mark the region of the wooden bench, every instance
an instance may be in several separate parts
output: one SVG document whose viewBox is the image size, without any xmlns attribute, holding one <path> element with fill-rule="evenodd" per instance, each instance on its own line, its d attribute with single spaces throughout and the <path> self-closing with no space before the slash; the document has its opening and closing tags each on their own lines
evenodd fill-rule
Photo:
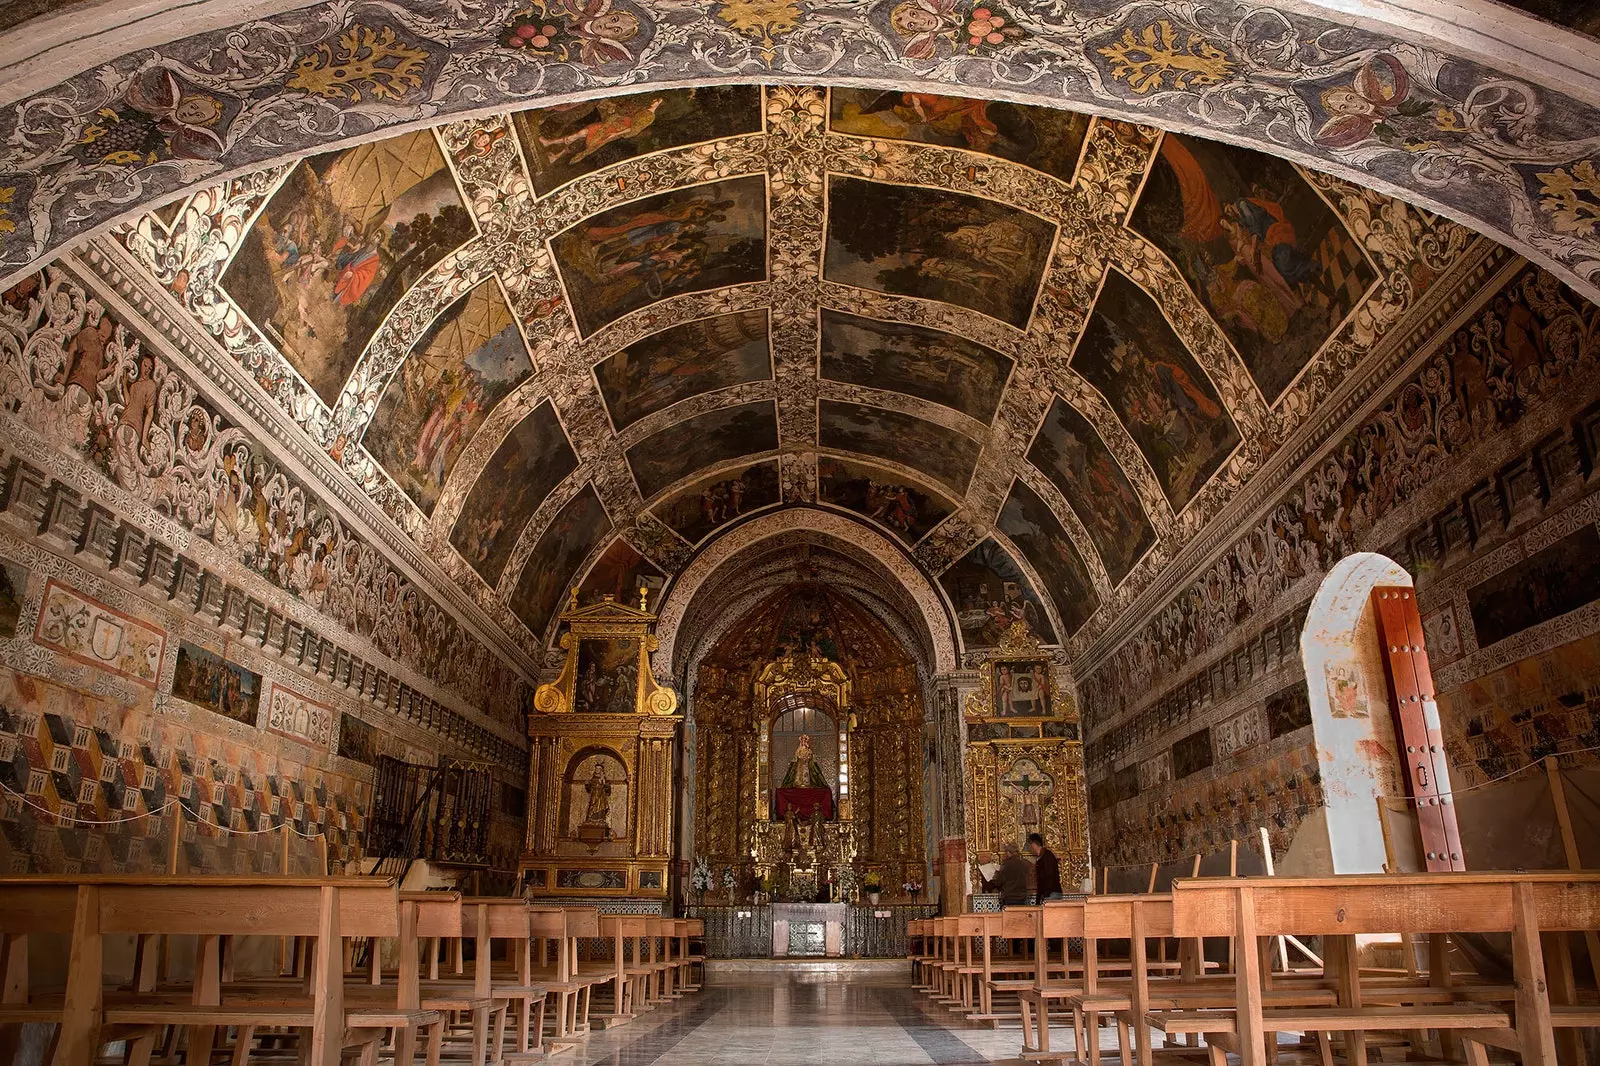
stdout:
<svg viewBox="0 0 1600 1066">
<path fill-rule="evenodd" d="M 611 987 L 611 1011 L 596 1018 L 606 1027 L 627 1023 L 643 1010 L 641 984 L 646 972 L 643 962 L 643 946 L 641 941 L 647 937 L 648 927 L 646 915 L 617 914 L 599 916 L 599 930 L 601 937 L 610 942 L 612 951 L 607 982 Z"/>
<path fill-rule="evenodd" d="M 10 911 L 12 899 L 22 900 L 32 885 L 71 886 L 73 893 L 71 948 L 53 1061 L 64 1066 L 89 1066 L 102 1042 L 136 1030 L 127 1058 L 136 1066 L 149 1061 L 158 1032 L 170 1026 L 187 1028 L 189 1061 L 207 1062 L 220 1029 L 236 1028 L 235 1058 L 242 1063 L 258 1028 L 298 1029 L 302 1059 L 318 1066 L 337 1066 L 344 1048 L 359 1048 L 365 1062 L 376 1062 L 377 1046 L 388 1032 L 409 1033 L 441 1021 L 437 1012 L 404 1008 L 397 1002 L 354 1006 L 344 1003 L 343 938 L 396 934 L 399 920 L 395 885 L 370 879 L 198 877 L 109 877 L 0 879 L 0 911 Z M 308 978 L 294 993 L 261 1000 L 224 995 L 224 939 L 234 936 L 302 937 L 311 944 Z M 155 937 L 195 936 L 194 981 L 186 989 L 156 988 L 153 943 Z M 104 988 L 104 938 L 129 935 L 141 946 L 133 989 L 107 994 Z"/>
<path fill-rule="evenodd" d="M 1482 1057 L 1484 1044 L 1513 1047 L 1529 1066 L 1553 1066 L 1556 1022 L 1539 942 L 1541 930 L 1594 928 L 1600 924 L 1600 875 L 1563 874 L 1430 874 L 1224 880 L 1180 880 L 1173 885 L 1173 920 L 1177 936 L 1232 937 L 1236 965 L 1233 1009 L 1184 1015 L 1157 1011 L 1146 1016 L 1149 1023 L 1166 1032 L 1197 1032 L 1205 1036 L 1213 1062 L 1220 1062 L 1224 1050 L 1237 1050 L 1244 1066 L 1265 1066 L 1268 1032 L 1344 1033 L 1350 1066 L 1366 1066 L 1368 1033 L 1455 1032 L 1462 1037 L 1470 1055 Z M 1442 987 L 1408 989 L 1393 982 L 1370 1000 L 1357 961 L 1357 934 L 1511 933 L 1516 981 L 1511 993 L 1517 1026 L 1489 988 L 1472 997 Z M 1337 991 L 1336 1005 L 1295 1007 L 1271 1003 L 1272 974 L 1263 964 L 1261 938 L 1285 934 L 1324 937 L 1324 957 Z M 1574 1009 L 1570 1017 L 1581 1025 L 1588 1012 Z"/>
</svg>

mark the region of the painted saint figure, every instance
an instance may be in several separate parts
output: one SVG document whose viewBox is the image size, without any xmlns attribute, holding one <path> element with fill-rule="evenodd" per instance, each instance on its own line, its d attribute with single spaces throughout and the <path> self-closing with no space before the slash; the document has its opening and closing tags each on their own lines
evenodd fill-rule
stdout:
<svg viewBox="0 0 1600 1066">
<path fill-rule="evenodd" d="M 612 787 L 605 773 L 604 763 L 598 757 L 594 762 L 590 777 L 585 786 L 587 798 L 586 812 L 584 821 L 585 825 L 609 827 L 609 810 Z"/>
</svg>

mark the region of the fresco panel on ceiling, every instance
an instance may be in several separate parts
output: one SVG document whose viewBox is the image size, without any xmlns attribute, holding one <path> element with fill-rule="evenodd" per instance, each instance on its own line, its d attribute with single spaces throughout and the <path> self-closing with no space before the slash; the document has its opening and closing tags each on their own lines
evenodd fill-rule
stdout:
<svg viewBox="0 0 1600 1066">
<path fill-rule="evenodd" d="M 1022 164 L 1070 183 L 1074 175 L 1090 121 L 1087 116 L 1068 111 L 996 101 L 892 90 L 836 87 L 830 90 L 830 128 L 835 132 L 868 138 L 900 140 L 965 149 Z"/>
<path fill-rule="evenodd" d="M 772 378 L 772 362 L 769 344 L 769 313 L 762 308 L 687 322 L 645 337 L 599 362 L 594 373 L 616 429 L 620 431 L 645 417 L 689 397 L 733 385 Z"/>
<path fill-rule="evenodd" d="M 1007 552 L 993 538 L 982 541 L 939 576 L 939 581 L 954 606 L 964 645 L 969 650 L 998 646 L 1002 638 L 1012 625 L 1021 622 L 1044 644 L 1056 643 L 1057 638 L 1047 614 L 1027 577 Z"/>
<path fill-rule="evenodd" d="M 762 130 L 762 106 L 760 86 L 740 85 L 656 91 L 516 112 L 512 117 L 526 155 L 535 190 L 541 196 L 580 176 L 649 153 Z"/>
<path fill-rule="evenodd" d="M 289 361 L 324 402 L 332 407 L 371 337 L 408 288 L 451 251 L 476 234 L 475 229 L 431 131 L 422 131 L 309 158 L 294 166 L 251 227 L 221 279 L 222 287 Z"/>
<path fill-rule="evenodd" d="M 496 586 L 525 525 L 549 493 L 577 467 L 578 461 L 550 401 L 542 402 L 512 429 L 490 458 L 466 498 L 451 533 L 452 544 L 490 586 Z"/>
<path fill-rule="evenodd" d="M 907 483 L 904 477 L 887 470 L 826 456 L 818 456 L 818 479 L 819 497 L 822 501 L 856 512 L 890 529 L 908 545 L 914 545 L 954 510 L 956 506 L 944 498 L 917 485 Z"/>
<path fill-rule="evenodd" d="M 1146 458 L 1176 512 L 1182 510 L 1239 444 L 1241 437 L 1210 380 L 1167 321 L 1155 300 L 1120 272 L 1110 270 L 1088 323 L 1069 364 L 1106 398 Z"/>
<path fill-rule="evenodd" d="M 877 407 L 823 399 L 819 405 L 819 443 L 825 448 L 878 457 L 921 472 L 951 489 L 958 498 L 964 495 L 982 449 L 981 443 L 951 429 L 912 415 Z"/>
<path fill-rule="evenodd" d="M 765 461 L 738 470 L 724 471 L 689 486 L 654 509 L 655 515 L 691 544 L 697 544 L 717 528 L 741 516 L 781 502 L 777 461 Z"/>
<path fill-rule="evenodd" d="M 648 500 L 668 487 L 700 470 L 739 458 L 775 450 L 778 446 L 776 409 L 772 401 L 762 400 L 707 412 L 674 424 L 629 448 L 626 457 L 642 496 Z"/>
<path fill-rule="evenodd" d="M 906 393 L 946 406 L 987 424 L 992 421 L 1013 366 L 1012 360 L 987 347 L 946 332 L 917 325 L 880 321 L 824 308 L 821 321 L 821 374 L 829 380 Z"/>
<path fill-rule="evenodd" d="M 1098 599 L 1084 563 L 1058 520 L 1041 498 L 1020 479 L 1014 482 L 995 527 L 1012 541 L 1045 584 L 1045 592 L 1053 603 L 1068 638 L 1078 631 L 1098 607 Z"/>
<path fill-rule="evenodd" d="M 766 186 L 764 175 L 750 175 L 675 190 L 611 208 L 576 224 L 550 240 L 579 332 L 585 337 L 622 316 L 671 296 L 763 280 L 767 277 Z"/>
<path fill-rule="evenodd" d="M 1155 541 L 1155 533 L 1131 483 L 1096 431 L 1079 412 L 1057 396 L 1028 453 L 1028 460 L 1056 486 L 1085 526 L 1113 584 L 1118 584 Z"/>
<path fill-rule="evenodd" d="M 891 295 L 930 299 L 958 305 L 990 316 L 1019 329 L 1026 329 L 1057 230 L 1054 224 L 1022 210 L 976 196 L 925 187 L 889 184 L 830 174 L 828 184 L 824 279 Z"/>
<path fill-rule="evenodd" d="M 585 485 L 557 514 L 540 536 L 526 562 L 510 600 L 511 611 L 537 636 L 541 638 L 552 617 L 563 605 L 563 599 L 585 560 L 612 532 L 612 525 L 592 485 Z"/>
<path fill-rule="evenodd" d="M 425 514 L 431 515 L 451 470 L 494 407 L 532 373 L 531 360 L 520 331 L 496 281 L 489 278 L 445 311 L 393 375 L 361 440 L 367 450 Z"/>
<path fill-rule="evenodd" d="M 1378 275 L 1342 221 L 1300 173 L 1289 162 L 1244 149 L 1169 133 L 1162 143 L 1130 220 L 1129 226 L 1163 250 L 1233 344 L 1269 405 L 1279 398 L 1375 284 Z"/>
</svg>

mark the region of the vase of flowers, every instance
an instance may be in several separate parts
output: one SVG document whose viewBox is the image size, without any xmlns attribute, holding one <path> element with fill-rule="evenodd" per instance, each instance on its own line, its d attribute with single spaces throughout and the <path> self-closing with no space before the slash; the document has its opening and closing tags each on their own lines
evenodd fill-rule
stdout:
<svg viewBox="0 0 1600 1066">
<path fill-rule="evenodd" d="M 690 884 L 695 896 L 697 903 L 703 903 L 705 894 L 711 887 L 712 878 L 709 864 L 704 856 L 699 856 L 694 859 L 691 869 Z"/>
<path fill-rule="evenodd" d="M 869 902 L 874 905 L 878 904 L 882 888 L 882 879 L 879 873 L 875 871 L 869 871 L 863 880 L 863 886 L 868 895 Z"/>
<path fill-rule="evenodd" d="M 924 886 L 920 881 L 914 880 L 908 880 L 902 884 L 902 889 L 907 897 L 914 900 L 920 896 Z"/>
</svg>

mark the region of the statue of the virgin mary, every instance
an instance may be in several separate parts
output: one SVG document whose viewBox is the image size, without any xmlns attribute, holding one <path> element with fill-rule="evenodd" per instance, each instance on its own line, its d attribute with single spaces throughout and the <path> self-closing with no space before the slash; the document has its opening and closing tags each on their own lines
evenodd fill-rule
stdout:
<svg viewBox="0 0 1600 1066">
<path fill-rule="evenodd" d="M 803 734 L 800 739 L 794 756 L 780 787 L 787 788 L 830 788 L 815 758 L 811 737 Z"/>
</svg>

